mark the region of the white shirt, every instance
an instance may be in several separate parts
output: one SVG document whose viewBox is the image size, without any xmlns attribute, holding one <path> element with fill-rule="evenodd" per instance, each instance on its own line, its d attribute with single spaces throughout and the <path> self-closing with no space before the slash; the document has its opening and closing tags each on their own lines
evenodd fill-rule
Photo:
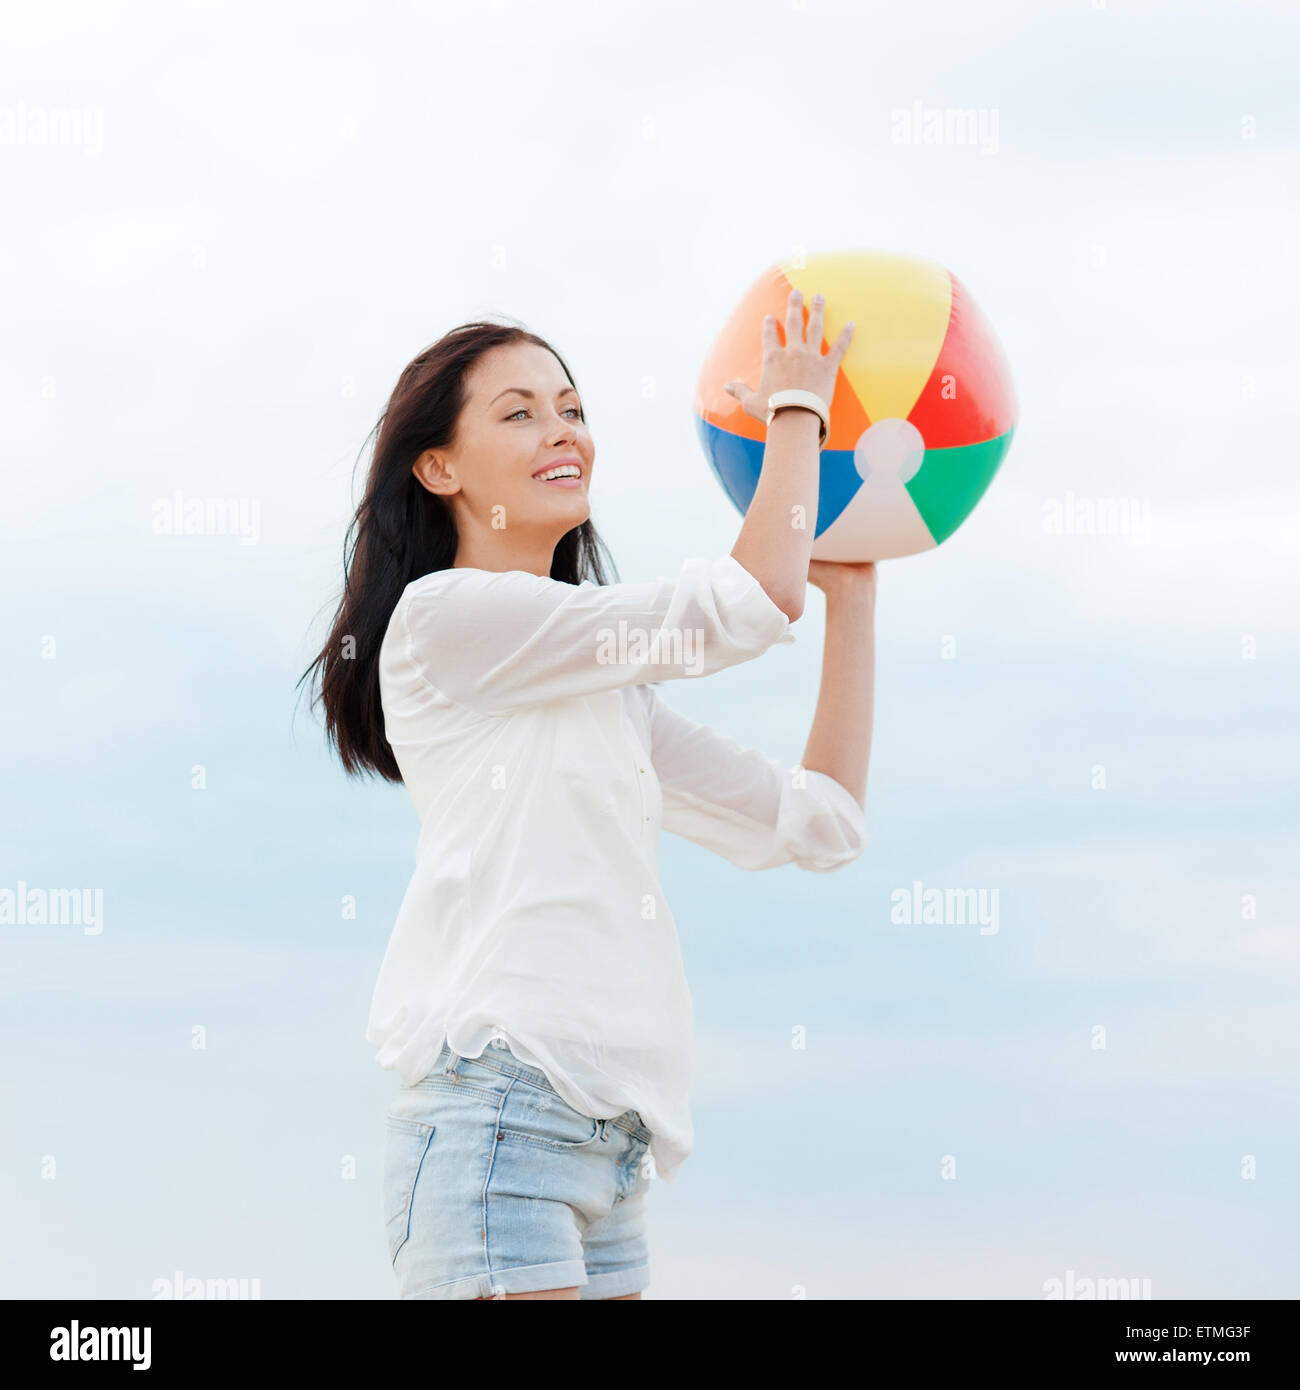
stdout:
<svg viewBox="0 0 1300 1390">
<path fill-rule="evenodd" d="M 501 1037 L 520 1060 L 541 1069 L 564 1101 L 584 1115 L 608 1119 L 635 1108 L 653 1134 L 651 1149 L 658 1177 L 671 1181 L 691 1149 L 692 1011 L 676 931 L 657 875 L 657 837 L 662 827 L 703 845 L 752 871 L 788 863 L 823 873 L 856 859 L 867 841 L 862 810 L 847 790 L 824 773 L 791 769 L 675 712 L 646 681 L 684 679 L 734 666 L 793 638 L 788 621 L 749 572 L 730 556 L 688 560 L 674 581 L 574 585 L 522 571 L 441 570 L 409 583 L 395 607 L 379 654 L 384 729 L 421 820 L 414 871 L 379 972 L 366 1033 L 379 1062 L 411 1086 L 428 1073 L 445 1040 L 458 1055 L 473 1057 Z"/>
</svg>

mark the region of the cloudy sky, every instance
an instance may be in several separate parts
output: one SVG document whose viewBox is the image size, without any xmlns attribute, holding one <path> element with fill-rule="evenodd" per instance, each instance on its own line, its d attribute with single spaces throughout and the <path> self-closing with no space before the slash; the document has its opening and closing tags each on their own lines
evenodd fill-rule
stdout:
<svg viewBox="0 0 1300 1390">
<path fill-rule="evenodd" d="M 881 566 L 876 730 L 863 858 L 835 875 L 745 871 L 665 835 L 660 860 L 688 967 L 697 1020 L 696 1149 L 677 1182 L 651 1191 L 652 1297 L 1041 1298 L 1050 1279 L 1140 1278 L 1157 1298 L 1300 1297 L 1297 825 L 1297 404 L 1300 228 L 1295 8 L 1280 3 L 712 3 L 190 4 L 33 4 L 9 15 L 0 65 L 0 281 L 3 798 L 0 885 L 99 889 L 103 927 L 0 924 L 0 1230 L 0 1295 L 144 1297 L 172 1276 L 258 1279 L 262 1297 L 390 1297 L 377 1185 L 385 1108 L 394 1083 L 362 1038 L 371 987 L 411 868 L 417 825 L 405 789 L 345 780 L 294 685 L 328 629 L 364 439 L 404 363 L 452 325 L 486 313 L 511 315 L 554 342 L 576 372 L 598 449 L 594 517 L 627 580 L 730 550 L 740 523 L 704 463 L 689 409 L 701 357 L 736 298 L 763 268 L 801 248 L 879 247 L 933 256 L 961 277 L 995 325 L 1014 371 L 1022 416 L 1010 455 L 977 512 L 939 551 Z M 682 710 L 790 763 L 801 755 L 816 692 L 822 611 L 815 595 L 790 647 L 664 696 Z M 916 884 L 997 892 L 998 928 L 891 922 L 891 894 Z M 241 502 L 248 535 L 157 535 L 156 506 L 177 497 Z M 1146 524 L 1130 534 L 1058 534 L 1047 519 L 1084 500 L 1130 504 Z M 905 142 L 917 110 L 973 114 L 978 141 Z"/>
</svg>

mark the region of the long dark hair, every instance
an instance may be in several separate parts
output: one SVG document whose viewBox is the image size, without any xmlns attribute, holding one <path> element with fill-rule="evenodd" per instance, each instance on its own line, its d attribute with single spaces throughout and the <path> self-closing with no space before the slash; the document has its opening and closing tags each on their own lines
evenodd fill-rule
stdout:
<svg viewBox="0 0 1300 1390">
<path fill-rule="evenodd" d="M 385 736 L 379 680 L 379 650 L 393 611 L 406 585 L 425 575 L 453 565 L 459 541 L 450 506 L 415 480 L 411 467 L 424 450 L 450 447 L 464 402 L 467 370 L 489 349 L 503 344 L 534 343 L 552 352 L 575 388 L 573 376 L 552 345 L 520 326 L 477 321 L 457 326 L 419 354 L 406 366 L 367 442 L 375 441 L 365 492 L 345 536 L 343 590 L 331 631 L 322 649 L 297 684 L 309 679 L 320 687 L 310 703 L 324 705 L 326 733 L 349 775 L 374 773 L 394 783 L 402 780 L 392 749 Z M 587 580 L 606 585 L 613 562 L 589 519 L 565 534 L 555 546 L 549 577 L 574 584 Z"/>
</svg>

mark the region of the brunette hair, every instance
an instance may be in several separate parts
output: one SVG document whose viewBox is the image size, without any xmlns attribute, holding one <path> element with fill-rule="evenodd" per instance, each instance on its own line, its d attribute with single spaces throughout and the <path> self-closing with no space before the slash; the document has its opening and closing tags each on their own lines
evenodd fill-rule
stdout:
<svg viewBox="0 0 1300 1390">
<path fill-rule="evenodd" d="M 453 565 L 459 541 L 451 510 L 442 497 L 429 492 L 413 477 L 412 466 L 424 450 L 450 447 L 466 395 L 466 372 L 487 350 L 503 344 L 534 343 L 551 351 L 574 386 L 573 374 L 551 345 L 521 326 L 477 321 L 458 326 L 421 352 L 405 368 L 367 442 L 375 441 L 365 492 L 344 538 L 344 585 L 331 630 L 321 650 L 298 683 L 311 679 L 312 705 L 324 704 L 326 734 L 349 775 L 376 774 L 394 783 L 402 780 L 393 751 L 385 736 L 379 677 L 379 650 L 395 605 L 409 582 Z M 549 577 L 572 585 L 587 580 L 604 585 L 614 564 L 589 519 L 565 534 L 555 546 Z"/>
</svg>

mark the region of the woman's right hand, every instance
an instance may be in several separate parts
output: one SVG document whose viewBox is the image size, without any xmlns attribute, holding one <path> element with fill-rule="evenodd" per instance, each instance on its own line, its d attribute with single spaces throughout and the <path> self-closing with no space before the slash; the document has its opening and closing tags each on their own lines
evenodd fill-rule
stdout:
<svg viewBox="0 0 1300 1390">
<path fill-rule="evenodd" d="M 793 289 L 788 297 L 785 326 L 785 346 L 780 343 L 776 315 L 765 315 L 762 328 L 763 357 L 760 383 L 755 391 L 739 380 L 727 383 L 725 390 L 737 399 L 746 413 L 766 424 L 768 397 L 776 391 L 798 389 L 813 391 L 830 407 L 840 364 L 853 336 L 854 324 L 850 320 L 825 356 L 821 352 L 824 318 L 824 297 L 819 293 L 814 295 L 810 311 L 806 341 L 803 328 L 801 291 Z"/>
</svg>

